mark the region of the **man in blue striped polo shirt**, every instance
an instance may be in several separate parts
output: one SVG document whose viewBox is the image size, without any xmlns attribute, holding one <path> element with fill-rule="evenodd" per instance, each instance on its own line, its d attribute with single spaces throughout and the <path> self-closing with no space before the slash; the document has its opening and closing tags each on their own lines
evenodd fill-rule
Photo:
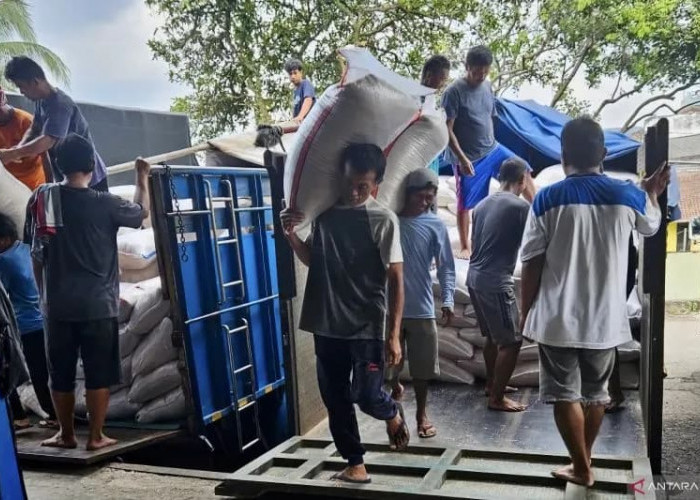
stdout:
<svg viewBox="0 0 700 500">
<path fill-rule="evenodd" d="M 526 227 L 522 251 L 522 334 L 540 344 L 540 398 L 554 405 L 555 421 L 570 454 L 572 465 L 553 471 L 553 476 L 589 487 L 595 482 L 591 467 L 591 453 L 609 398 L 607 386 L 614 367 L 615 347 L 632 339 L 626 311 L 625 286 L 630 235 L 634 229 L 644 236 L 654 235 L 660 226 L 661 218 L 658 197 L 666 188 L 669 178 L 668 167 L 659 168 L 656 173 L 642 182 L 643 191 L 631 183 L 612 179 L 602 173 L 602 164 L 606 154 L 603 131 L 594 119 L 583 117 L 568 122 L 562 132 L 562 160 L 567 178 L 540 191 L 535 198 Z"/>
</svg>

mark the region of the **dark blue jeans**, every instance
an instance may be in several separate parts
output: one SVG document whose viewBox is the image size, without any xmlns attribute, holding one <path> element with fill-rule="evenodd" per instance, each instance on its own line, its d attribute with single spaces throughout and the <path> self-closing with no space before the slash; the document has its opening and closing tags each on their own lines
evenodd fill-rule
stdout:
<svg viewBox="0 0 700 500">
<path fill-rule="evenodd" d="M 339 453 L 351 466 L 362 464 L 365 450 L 361 442 L 354 404 L 358 405 L 363 412 L 378 420 L 391 420 L 396 416 L 398 409 L 396 404 L 383 389 L 384 373 L 384 342 L 379 340 L 349 340 L 332 338 L 314 335 L 317 361 L 317 374 L 321 395 L 328 412 L 330 430 Z"/>
</svg>

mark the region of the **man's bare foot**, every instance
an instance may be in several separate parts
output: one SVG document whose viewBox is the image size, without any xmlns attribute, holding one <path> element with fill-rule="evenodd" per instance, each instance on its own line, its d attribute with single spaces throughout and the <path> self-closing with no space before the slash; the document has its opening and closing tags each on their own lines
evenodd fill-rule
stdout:
<svg viewBox="0 0 700 500">
<path fill-rule="evenodd" d="M 510 386 L 506 386 L 505 391 L 504 389 L 504 394 L 510 394 L 518 392 L 518 388 Z M 487 385 L 484 391 L 484 396 L 489 397 L 490 395 L 491 387 Z"/>
<path fill-rule="evenodd" d="M 521 412 L 527 409 L 527 405 L 520 403 L 504 397 L 500 401 L 490 398 L 488 404 L 488 408 L 492 410 L 510 412 Z"/>
<path fill-rule="evenodd" d="M 624 402 L 624 397 L 621 399 L 612 399 L 609 403 L 605 405 L 605 413 L 610 414 L 616 413 L 625 409 Z"/>
<path fill-rule="evenodd" d="M 470 259 L 471 255 L 471 251 L 470 249 L 462 248 L 455 256 L 457 259 L 468 260 Z"/>
<path fill-rule="evenodd" d="M 434 425 L 425 417 L 421 419 L 417 419 L 417 433 L 420 438 L 431 438 L 437 435 L 437 431 Z"/>
<path fill-rule="evenodd" d="M 57 432 L 53 437 L 43 441 L 40 446 L 51 447 L 69 449 L 73 449 L 77 447 L 77 441 L 74 435 L 68 436 L 63 436 L 61 432 Z"/>
<path fill-rule="evenodd" d="M 561 479 L 576 484 L 588 487 L 594 486 L 594 477 L 590 467 L 584 473 L 577 473 L 574 469 L 573 463 L 565 467 L 552 471 L 552 475 L 556 478 Z"/>
<path fill-rule="evenodd" d="M 401 401 L 403 397 L 404 390 L 404 386 L 399 382 L 397 380 L 396 384 L 393 385 L 391 394 L 391 398 L 395 401 Z"/>
<path fill-rule="evenodd" d="M 371 478 L 367 472 L 364 463 L 359 465 L 351 466 L 346 467 L 343 471 L 333 475 L 332 479 L 355 484 L 366 484 L 371 482 Z"/>
<path fill-rule="evenodd" d="M 116 444 L 118 441 L 114 439 L 108 437 L 103 434 L 98 440 L 91 439 L 87 442 L 86 449 L 89 451 L 93 451 L 105 448 Z"/>
</svg>

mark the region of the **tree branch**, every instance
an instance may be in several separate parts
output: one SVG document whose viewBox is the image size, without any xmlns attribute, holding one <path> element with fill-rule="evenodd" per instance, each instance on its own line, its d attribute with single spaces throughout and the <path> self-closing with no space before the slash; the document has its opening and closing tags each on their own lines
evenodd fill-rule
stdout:
<svg viewBox="0 0 700 500">
<path fill-rule="evenodd" d="M 665 103 L 658 106 L 652 111 L 635 119 L 633 122 L 625 124 L 622 129 L 622 132 L 626 132 L 632 128 L 640 122 L 648 118 L 652 117 L 659 111 L 665 108 L 669 110 L 674 115 L 678 114 L 683 110 L 690 107 L 700 104 L 700 100 L 699 100 L 686 104 L 676 109 L 675 109 Z"/>
<path fill-rule="evenodd" d="M 628 118 L 622 127 L 623 131 L 631 129 L 631 124 L 635 124 L 639 122 L 636 118 L 643 108 L 654 102 L 662 100 L 669 100 L 674 98 L 676 94 L 689 88 L 695 85 L 697 79 L 692 79 L 687 83 L 676 88 L 668 93 L 650 97 L 650 98 L 641 103 Z"/>
<path fill-rule="evenodd" d="M 553 108 L 565 94 L 569 86 L 580 69 L 584 62 L 593 45 L 593 41 L 589 40 L 574 64 L 568 74 L 564 77 L 553 98 L 550 104 Z"/>
<path fill-rule="evenodd" d="M 597 118 L 605 107 L 612 104 L 616 103 L 623 99 L 639 92 L 647 85 L 653 80 L 651 78 L 645 80 L 630 90 L 622 93 L 615 97 L 617 90 L 612 94 L 610 98 L 603 100 L 593 114 L 593 118 Z"/>
</svg>

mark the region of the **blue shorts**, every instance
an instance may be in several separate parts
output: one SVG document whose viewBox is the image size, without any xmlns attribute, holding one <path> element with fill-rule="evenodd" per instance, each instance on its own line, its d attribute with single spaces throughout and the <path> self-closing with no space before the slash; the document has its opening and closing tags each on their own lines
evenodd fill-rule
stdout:
<svg viewBox="0 0 700 500">
<path fill-rule="evenodd" d="M 460 173 L 457 165 L 455 165 L 454 170 L 456 178 L 457 191 L 458 209 L 460 211 L 473 209 L 479 202 L 488 196 L 490 182 L 491 178 L 497 179 L 502 163 L 506 160 L 518 156 L 507 148 L 499 143 L 497 143 L 495 148 L 485 156 L 472 163 L 476 174 L 473 176 L 465 176 Z"/>
</svg>

